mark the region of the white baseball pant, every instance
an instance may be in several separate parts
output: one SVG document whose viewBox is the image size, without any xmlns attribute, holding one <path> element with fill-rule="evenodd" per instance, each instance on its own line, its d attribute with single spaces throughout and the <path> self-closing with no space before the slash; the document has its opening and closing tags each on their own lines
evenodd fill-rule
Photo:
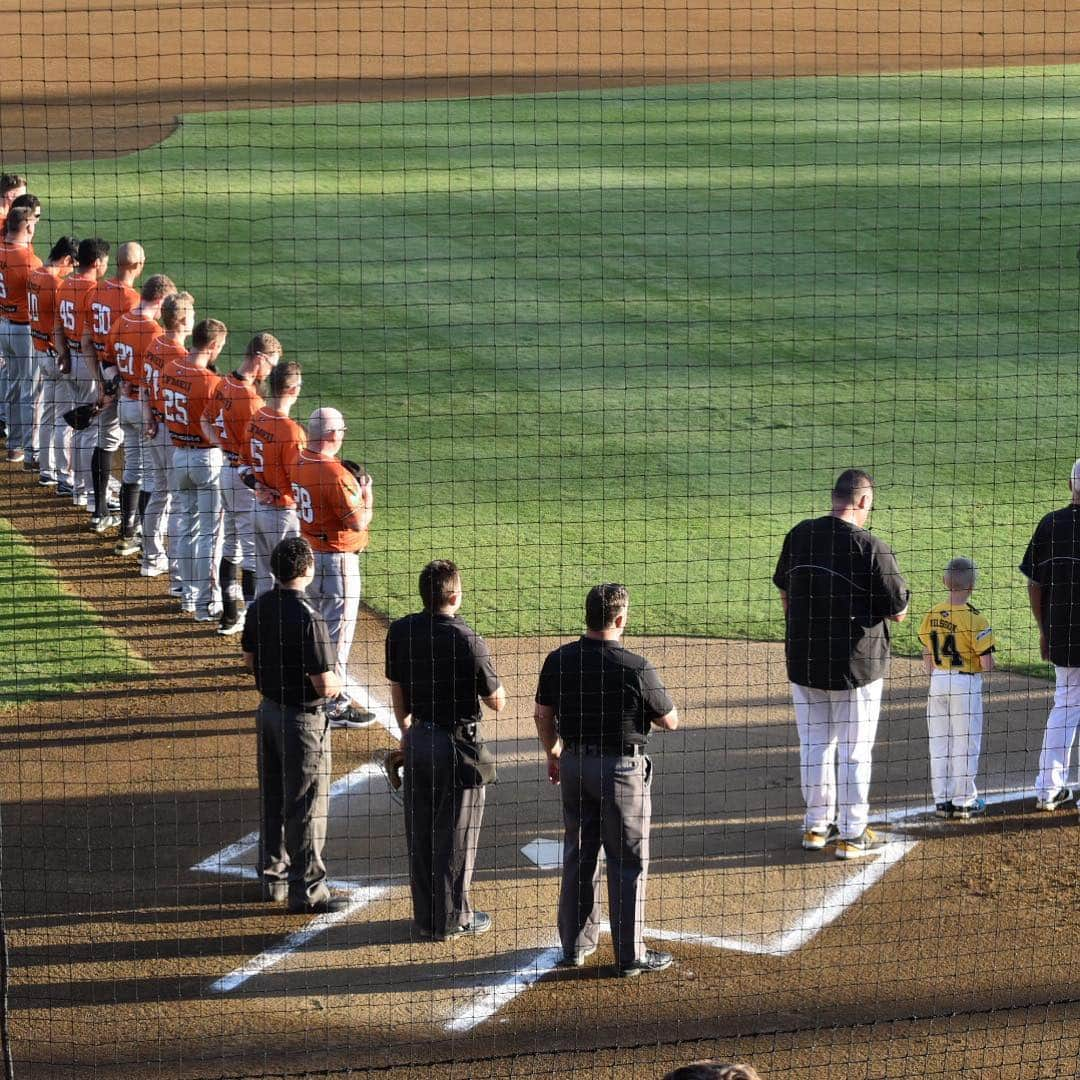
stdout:
<svg viewBox="0 0 1080 1080">
<path fill-rule="evenodd" d="M 209 609 L 213 599 L 216 585 L 216 569 L 214 565 L 215 538 L 221 506 L 219 480 L 222 463 L 222 454 L 220 448 L 173 447 L 173 498 L 176 510 L 170 517 L 170 551 L 178 561 L 185 602 L 194 604 L 197 612 Z"/>
<path fill-rule="evenodd" d="M 144 511 L 143 524 L 143 550 L 142 567 L 147 570 L 161 568 L 176 560 L 170 559 L 166 548 L 168 524 L 171 515 L 172 501 L 170 482 L 172 446 L 165 424 L 161 420 L 153 438 L 145 439 L 143 460 L 145 481 L 151 493 Z M 173 580 L 180 580 L 177 573 Z"/>
<path fill-rule="evenodd" d="M 931 672 L 926 714 L 928 728 L 931 783 L 935 803 L 951 802 L 958 806 L 969 806 L 975 802 L 978 794 L 975 782 L 978 770 L 983 724 L 982 676 L 939 670 Z"/>
<path fill-rule="evenodd" d="M 23 450 L 28 456 L 32 454 L 33 404 L 38 392 L 40 373 L 33 355 L 34 351 L 29 325 L 13 323 L 6 319 L 0 319 L 0 350 L 6 362 L 6 380 L 4 386 L 8 425 L 7 448 L 9 452 Z"/>
<path fill-rule="evenodd" d="M 1044 800 L 1060 789 L 1068 786 L 1068 775 L 1072 750 L 1080 720 L 1080 668 L 1055 666 L 1055 688 L 1054 701 L 1048 719 L 1041 750 L 1038 775 L 1036 781 L 1036 796 Z"/>
<path fill-rule="evenodd" d="M 97 444 L 99 426 L 93 420 L 85 430 L 72 432 L 72 463 L 73 485 L 76 495 L 92 496 L 93 489 L 92 466 L 93 452 Z M 69 376 L 73 407 L 97 401 L 99 387 L 80 351 L 71 349 L 71 372 Z"/>
<path fill-rule="evenodd" d="M 869 817 L 869 791 L 873 750 L 884 682 L 880 679 L 862 687 L 842 690 L 821 690 L 792 683 L 791 688 L 800 743 L 801 783 L 806 810 L 804 825 L 806 830 L 824 831 L 831 822 L 837 824 L 842 838 L 855 838 L 865 830 Z"/>
<path fill-rule="evenodd" d="M 71 483 L 71 465 L 70 456 L 72 431 L 63 418 L 63 414 L 72 407 L 70 381 L 67 376 L 60 373 L 56 357 L 51 353 L 37 352 L 37 360 L 41 374 L 42 385 L 39 430 L 39 472 L 58 481 Z"/>
<path fill-rule="evenodd" d="M 270 555 L 281 540 L 300 534 L 299 519 L 295 508 L 284 508 L 268 507 L 257 503 L 253 518 L 256 580 L 255 585 L 255 593 L 256 597 L 273 588 L 274 579 L 270 567 Z"/>
<path fill-rule="evenodd" d="M 222 555 L 224 559 L 240 566 L 251 573 L 256 569 L 254 516 L 258 505 L 253 491 L 242 482 L 238 467 L 226 464 L 222 471 L 221 488 L 223 511 L 223 534 Z"/>
<path fill-rule="evenodd" d="M 124 450 L 124 462 L 122 480 L 123 484 L 138 484 L 143 486 L 144 490 L 148 490 L 148 486 L 144 481 L 144 441 L 143 406 L 140 400 L 121 397 L 117 403 L 117 418 L 121 431 Z"/>
<path fill-rule="evenodd" d="M 346 680 L 348 660 L 354 638 L 361 597 L 361 579 L 358 553 L 314 552 L 315 575 L 305 594 L 326 622 L 330 641 L 336 651 L 335 672 L 344 684 Z"/>
</svg>

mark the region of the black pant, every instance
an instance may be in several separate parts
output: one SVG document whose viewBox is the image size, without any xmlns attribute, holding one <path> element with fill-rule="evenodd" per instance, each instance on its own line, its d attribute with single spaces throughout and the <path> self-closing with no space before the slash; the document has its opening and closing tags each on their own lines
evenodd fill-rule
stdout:
<svg viewBox="0 0 1080 1080">
<path fill-rule="evenodd" d="M 562 948 L 567 956 L 596 945 L 599 936 L 600 906 L 597 891 L 601 869 L 599 855 L 602 846 L 607 862 L 607 886 L 612 939 L 618 965 L 625 967 L 644 956 L 643 933 L 651 819 L 651 762 L 646 756 L 586 755 L 566 749 L 561 757 L 560 768 L 565 831 L 563 873 L 558 920 Z"/>
<path fill-rule="evenodd" d="M 485 787 L 462 788 L 450 732 L 425 723 L 411 727 L 405 741 L 404 791 L 403 795 L 414 919 L 419 930 L 437 937 L 470 923 L 473 915 L 469 895 L 485 798 Z"/>
<path fill-rule="evenodd" d="M 262 818 L 260 834 L 258 870 L 265 885 L 287 880 L 290 903 L 317 903 L 331 895 L 325 883 L 326 871 L 322 856 L 326 836 L 331 766 L 331 749 L 328 722 L 322 710 L 310 713 L 263 698 L 257 710 L 258 762 Z"/>
</svg>

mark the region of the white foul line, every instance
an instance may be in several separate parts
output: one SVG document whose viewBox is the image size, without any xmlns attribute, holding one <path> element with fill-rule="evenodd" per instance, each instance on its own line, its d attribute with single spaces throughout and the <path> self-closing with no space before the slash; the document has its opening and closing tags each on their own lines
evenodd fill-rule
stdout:
<svg viewBox="0 0 1080 1080">
<path fill-rule="evenodd" d="M 497 983 L 487 988 L 466 1005 L 456 1011 L 445 1025 L 446 1030 L 454 1032 L 467 1032 L 492 1016 L 531 985 L 550 972 L 557 966 L 562 954 L 561 945 L 546 948 L 535 954 L 522 966 Z"/>
</svg>

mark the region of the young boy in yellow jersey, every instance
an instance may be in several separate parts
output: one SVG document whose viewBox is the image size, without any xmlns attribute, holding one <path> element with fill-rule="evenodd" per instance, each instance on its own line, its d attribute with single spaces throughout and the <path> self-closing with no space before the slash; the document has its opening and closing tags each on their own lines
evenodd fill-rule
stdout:
<svg viewBox="0 0 1080 1080">
<path fill-rule="evenodd" d="M 923 645 L 923 662 L 930 679 L 927 707 L 931 780 L 937 817 L 967 820 L 984 812 L 986 803 L 978 796 L 975 780 L 978 769 L 983 724 L 982 673 L 993 671 L 995 639 L 988 620 L 968 602 L 976 582 L 976 565 L 968 558 L 956 557 L 947 564 L 942 581 L 949 594 L 948 601 L 936 604 L 924 617 L 918 635 Z"/>
</svg>

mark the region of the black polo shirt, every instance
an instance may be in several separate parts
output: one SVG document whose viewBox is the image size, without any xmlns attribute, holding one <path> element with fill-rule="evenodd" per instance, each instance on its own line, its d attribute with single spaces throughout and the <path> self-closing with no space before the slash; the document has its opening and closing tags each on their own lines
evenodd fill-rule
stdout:
<svg viewBox="0 0 1080 1080">
<path fill-rule="evenodd" d="M 406 616 L 393 622 L 389 628 L 385 644 L 385 673 L 387 678 L 403 687 L 414 722 L 428 722 L 451 730 L 458 724 L 478 723 L 482 717 L 479 697 L 490 697 L 500 686 L 486 642 L 460 617 L 423 611 Z"/>
<path fill-rule="evenodd" d="M 889 617 L 900 614 L 908 605 L 910 594 L 890 546 L 868 531 L 832 515 L 799 522 L 785 538 L 772 581 L 787 594 L 786 643 L 787 673 L 792 683 L 825 691 L 858 688 L 884 677 L 888 666 L 890 642 Z"/>
<path fill-rule="evenodd" d="M 257 687 L 264 696 L 281 704 L 310 708 L 324 704 L 327 699 L 317 693 L 309 676 L 323 674 L 334 669 L 335 651 L 330 642 L 325 622 L 300 591 L 275 587 L 257 598 L 247 611 L 242 638 L 243 651 L 254 655 L 254 674 Z"/>
<path fill-rule="evenodd" d="M 618 752 L 621 743 L 646 744 L 651 722 L 669 713 L 674 707 L 655 669 L 647 659 L 626 649 L 617 641 L 582 637 L 549 653 L 543 664 L 535 697 L 536 703 L 555 709 L 559 734 L 565 742 L 596 742 Z"/>
<path fill-rule="evenodd" d="M 1020 565 L 1020 570 L 1033 582 L 1042 586 L 1043 631 L 1046 635 L 1050 661 L 1060 667 L 1080 667 L 1080 505 L 1072 504 L 1045 515 L 1036 528 Z"/>
</svg>

